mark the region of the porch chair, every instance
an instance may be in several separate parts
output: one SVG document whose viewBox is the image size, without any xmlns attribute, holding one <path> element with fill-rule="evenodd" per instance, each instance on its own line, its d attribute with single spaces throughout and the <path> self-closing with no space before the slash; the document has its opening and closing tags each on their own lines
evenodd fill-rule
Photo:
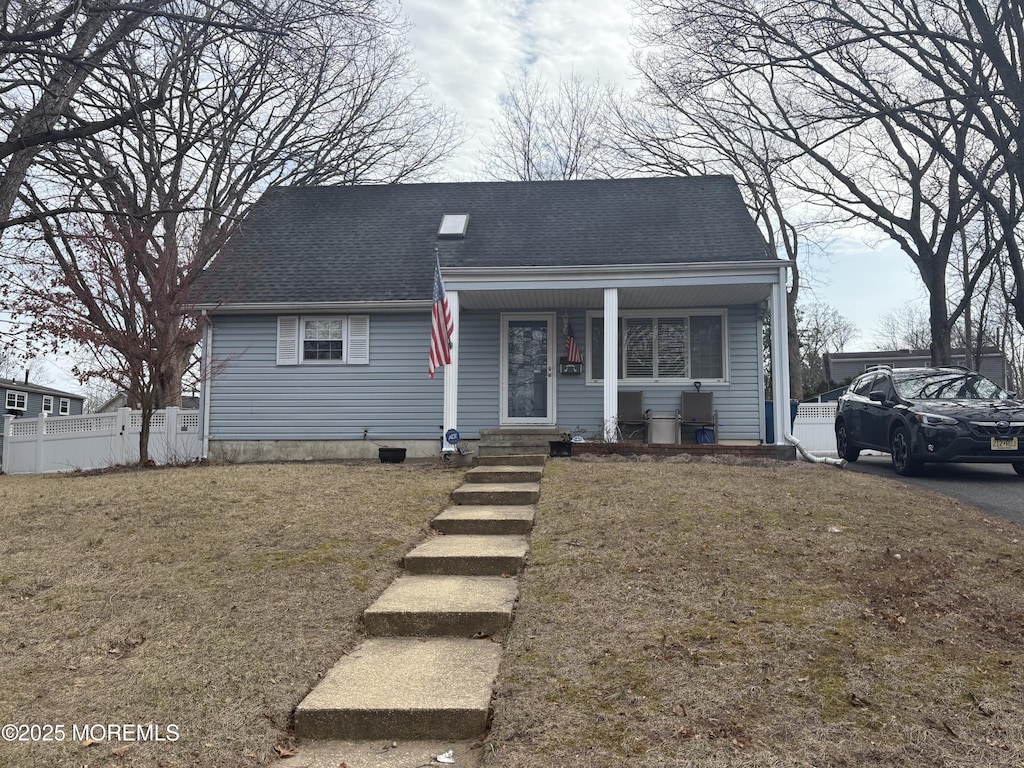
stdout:
<svg viewBox="0 0 1024 768">
<path fill-rule="evenodd" d="M 647 442 L 647 419 L 643 405 L 643 391 L 619 391 L 617 394 L 618 410 L 617 426 L 622 440 Z"/>
<path fill-rule="evenodd" d="M 681 396 L 681 407 L 680 411 L 681 433 L 684 437 L 691 435 L 697 443 L 717 442 L 718 434 L 718 415 L 714 407 L 713 392 L 702 392 L 698 391 L 694 392 L 682 391 Z M 700 430 L 710 430 L 710 440 L 706 440 L 708 433 Z"/>
</svg>

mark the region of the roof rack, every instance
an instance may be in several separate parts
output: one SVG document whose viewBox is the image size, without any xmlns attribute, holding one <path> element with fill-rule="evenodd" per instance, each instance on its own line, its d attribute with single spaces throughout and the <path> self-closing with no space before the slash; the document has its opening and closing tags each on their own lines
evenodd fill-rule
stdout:
<svg viewBox="0 0 1024 768">
<path fill-rule="evenodd" d="M 950 364 L 946 365 L 942 365 L 936 367 L 938 368 L 943 369 L 951 369 L 965 371 L 970 372 L 973 370 L 970 368 L 962 365 L 954 364 Z"/>
<path fill-rule="evenodd" d="M 864 372 L 886 371 L 891 372 L 892 370 L 892 366 L 888 364 L 871 364 L 865 366 Z"/>
</svg>

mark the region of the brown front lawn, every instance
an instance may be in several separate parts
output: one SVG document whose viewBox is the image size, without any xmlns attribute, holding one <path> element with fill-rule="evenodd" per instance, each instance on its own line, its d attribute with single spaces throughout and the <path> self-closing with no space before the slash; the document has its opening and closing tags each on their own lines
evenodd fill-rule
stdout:
<svg viewBox="0 0 1024 768">
<path fill-rule="evenodd" d="M 1024 529 L 990 519 L 954 501 L 886 479 L 819 466 L 771 463 L 582 461 L 575 459 L 548 464 L 528 569 L 496 696 L 494 725 L 485 746 L 487 768 L 672 766 L 701 768 L 793 766 L 961 766 L 1021 768 L 1024 757 Z"/>
<path fill-rule="evenodd" d="M 401 556 L 422 537 L 425 524 L 442 509 L 463 474 L 428 465 L 363 464 L 291 464 L 190 468 L 80 476 L 4 476 L 0 484 L 0 724 L 35 724 L 64 728 L 63 741 L 31 744 L 0 742 L 1 766 L 250 766 L 268 763 L 290 746 L 290 712 L 328 668 L 360 640 L 360 613 L 396 576 Z M 74 737 L 74 726 L 153 725 L 167 741 L 138 743 L 139 735 L 86 746 Z M 84 742 L 109 732 L 92 728 Z"/>
</svg>

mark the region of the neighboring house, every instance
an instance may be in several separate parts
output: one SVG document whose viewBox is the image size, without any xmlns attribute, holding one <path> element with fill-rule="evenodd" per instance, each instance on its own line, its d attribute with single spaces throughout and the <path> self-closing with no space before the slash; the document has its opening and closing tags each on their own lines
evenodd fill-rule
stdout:
<svg viewBox="0 0 1024 768">
<path fill-rule="evenodd" d="M 253 208 L 241 228 L 209 268 L 195 297 L 194 309 L 205 315 L 203 412 L 204 434 L 210 459 L 311 458 L 375 455 L 377 445 L 405 446 L 413 456 L 435 455 L 443 432 L 456 427 L 465 441 L 479 438 L 481 430 L 524 428 L 576 430 L 614 440 L 618 390 L 642 391 L 645 410 L 675 412 L 683 390 L 713 392 L 721 443 L 758 444 L 765 435 L 761 319 L 772 307 L 774 347 L 785 351 L 785 289 L 788 264 L 768 252 L 731 176 L 547 182 L 462 183 L 270 189 Z M 427 373 L 436 251 L 455 325 L 451 362 L 430 379 Z M 787 355 L 780 354 L 781 375 L 775 376 L 776 424 L 788 419 Z M 585 363 L 560 367 L 570 323 Z"/>
<path fill-rule="evenodd" d="M 81 415 L 83 411 L 84 396 L 24 382 L 0 378 L 0 400 L 5 406 L 4 414 L 22 418 L 36 417 L 42 412 L 50 416 L 67 415 Z"/>
<path fill-rule="evenodd" d="M 929 350 L 890 350 L 882 351 L 826 353 L 823 358 L 826 380 L 844 385 L 871 366 L 878 365 L 887 365 L 893 368 L 926 367 L 931 366 Z M 1001 386 L 1006 387 L 1008 366 L 1005 356 L 999 348 L 993 346 L 983 347 L 980 363 L 975 365 L 976 370 Z M 964 348 L 954 348 L 951 352 L 952 365 L 966 366 L 967 355 Z"/>
<path fill-rule="evenodd" d="M 18 418 L 34 418 L 45 412 L 48 416 L 79 415 L 83 414 L 84 396 L 37 385 L 22 381 L 0 378 L 0 404 L 4 405 L 3 415 Z M 0 459 L 2 459 L 3 443 L 3 435 L 0 433 Z"/>
</svg>

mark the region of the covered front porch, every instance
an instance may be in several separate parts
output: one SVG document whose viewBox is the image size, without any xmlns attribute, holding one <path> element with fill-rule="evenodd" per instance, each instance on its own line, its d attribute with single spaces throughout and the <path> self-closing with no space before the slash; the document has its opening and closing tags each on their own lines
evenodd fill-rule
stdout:
<svg viewBox="0 0 1024 768">
<path fill-rule="evenodd" d="M 585 435 L 590 441 L 613 445 L 622 439 L 619 391 L 635 393 L 646 411 L 669 414 L 679 410 L 681 393 L 699 391 L 713 396 L 719 423 L 715 442 L 736 446 L 755 446 L 764 442 L 763 327 L 766 313 L 771 319 L 771 356 L 776 363 L 772 394 L 775 423 L 788 426 L 776 431 L 775 445 L 784 446 L 789 422 L 788 357 L 786 353 L 785 292 L 787 261 L 767 260 L 724 264 L 506 268 L 448 267 L 442 269 L 455 328 L 451 364 L 444 367 L 444 428 L 475 435 L 483 430 L 533 428 Z M 583 362 L 569 360 L 567 338 L 572 335 Z M 446 442 L 445 451 L 456 447 Z"/>
</svg>

